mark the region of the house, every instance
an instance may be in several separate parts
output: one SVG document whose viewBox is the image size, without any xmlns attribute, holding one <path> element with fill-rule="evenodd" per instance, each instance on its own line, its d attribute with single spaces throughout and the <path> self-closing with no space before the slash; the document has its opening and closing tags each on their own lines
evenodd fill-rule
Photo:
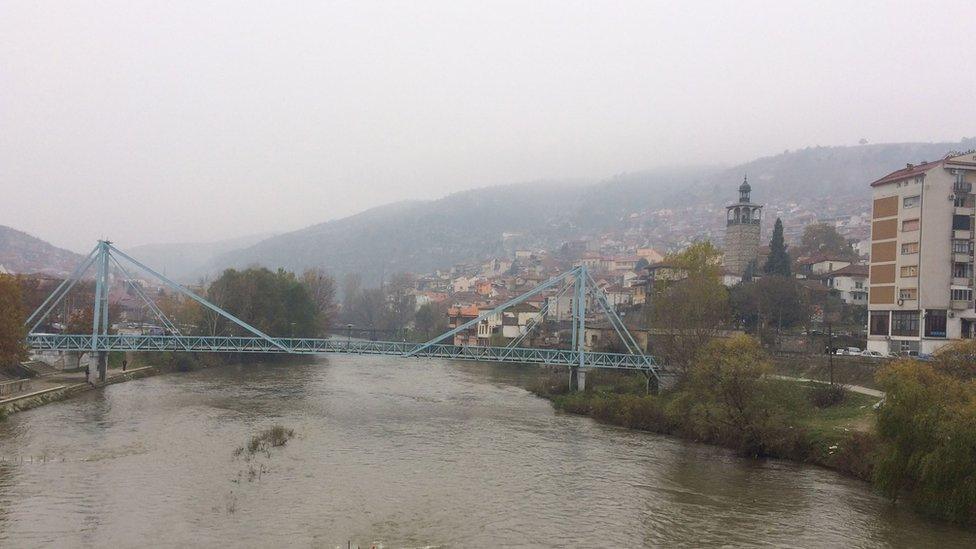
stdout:
<svg viewBox="0 0 976 549">
<path fill-rule="evenodd" d="M 835 256 L 825 255 L 817 255 L 800 260 L 798 263 L 800 273 L 808 276 L 813 275 L 823 275 L 835 270 L 845 267 L 852 264 L 850 260 Z"/>
<path fill-rule="evenodd" d="M 479 314 L 479 307 L 476 305 L 455 305 L 448 309 L 449 328 L 454 329 L 476 318 Z M 478 345 L 478 340 L 479 326 L 476 325 L 456 334 L 453 341 L 453 345 Z"/>
<path fill-rule="evenodd" d="M 633 271 L 635 268 L 640 258 L 636 256 L 619 256 L 613 258 L 608 270 L 616 272 L 623 271 Z"/>
<path fill-rule="evenodd" d="M 634 300 L 634 296 L 632 288 L 628 288 L 618 285 L 610 285 L 603 289 L 610 305 L 612 307 L 616 310 L 632 307 Z"/>
<path fill-rule="evenodd" d="M 732 287 L 742 282 L 743 278 L 741 275 L 732 272 L 727 269 L 723 268 L 722 275 L 722 284 L 727 287 Z"/>
<path fill-rule="evenodd" d="M 836 291 L 842 300 L 847 304 L 867 306 L 868 297 L 868 278 L 869 270 L 867 265 L 851 264 L 824 275 L 823 279 L 827 287 Z"/>
<path fill-rule="evenodd" d="M 643 247 L 637 249 L 636 254 L 637 257 L 645 260 L 648 264 L 652 264 L 661 262 L 664 260 L 664 256 L 652 247 Z"/>
<path fill-rule="evenodd" d="M 525 333 L 532 324 L 542 319 L 539 307 L 529 303 L 524 302 L 508 308 L 502 312 L 502 335 L 508 342 L 516 338 Z"/>
<path fill-rule="evenodd" d="M 460 276 L 452 280 L 451 287 L 453 293 L 464 293 L 472 290 L 472 286 L 476 283 L 478 279 L 477 277 Z"/>
</svg>

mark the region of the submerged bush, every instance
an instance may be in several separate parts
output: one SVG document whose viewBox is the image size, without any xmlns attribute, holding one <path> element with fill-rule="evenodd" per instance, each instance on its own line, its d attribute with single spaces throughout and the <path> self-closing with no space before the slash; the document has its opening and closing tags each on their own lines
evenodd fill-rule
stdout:
<svg viewBox="0 0 976 549">
<path fill-rule="evenodd" d="M 249 456 L 253 455 L 259 452 L 269 453 L 271 448 L 284 446 L 290 439 L 294 437 L 294 430 L 279 425 L 275 425 L 266 429 L 251 437 L 246 446 L 240 447 L 235 450 L 234 455 L 238 456 L 246 452 Z"/>
</svg>

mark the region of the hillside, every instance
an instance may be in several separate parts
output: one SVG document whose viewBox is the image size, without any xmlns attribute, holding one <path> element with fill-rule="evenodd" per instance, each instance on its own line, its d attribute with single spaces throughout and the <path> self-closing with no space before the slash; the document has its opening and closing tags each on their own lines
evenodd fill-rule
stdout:
<svg viewBox="0 0 976 549">
<path fill-rule="evenodd" d="M 9 227 L 0 225 L 0 272 L 5 272 L 17 274 L 36 273 L 42 273 L 60 276 L 70 273 L 84 258 L 80 255 L 70 251 L 53 246 L 47 242 L 23 232 Z"/>
<path fill-rule="evenodd" d="M 194 282 L 195 278 L 205 274 L 213 260 L 220 255 L 231 251 L 251 246 L 275 235 L 272 233 L 247 236 L 211 242 L 169 243 L 149 244 L 132 247 L 126 251 L 136 258 L 173 279 L 182 282 Z"/>
<path fill-rule="evenodd" d="M 771 212 L 797 202 L 821 216 L 848 215 L 869 208 L 869 182 L 908 163 L 939 158 L 948 151 L 976 147 L 976 138 L 954 143 L 915 143 L 881 144 L 846 147 L 814 147 L 781 153 L 725 169 L 704 168 L 660 169 L 618 175 L 602 182 L 539 182 L 478 189 L 457 193 L 438 200 L 402 202 L 374 208 L 352 216 L 270 238 L 251 246 L 219 255 L 210 263 L 210 270 L 259 264 L 295 270 L 321 266 L 339 275 L 359 271 L 367 283 L 376 283 L 396 271 L 426 272 L 458 263 L 480 259 L 519 247 L 554 247 L 566 240 L 608 231 L 631 229 L 662 245 L 681 245 L 681 238 L 714 237 L 722 224 L 722 206 L 735 198 L 736 188 L 746 172 L 754 186 L 754 200 L 769 204 Z M 682 223 L 661 227 L 652 212 L 683 208 Z"/>
</svg>

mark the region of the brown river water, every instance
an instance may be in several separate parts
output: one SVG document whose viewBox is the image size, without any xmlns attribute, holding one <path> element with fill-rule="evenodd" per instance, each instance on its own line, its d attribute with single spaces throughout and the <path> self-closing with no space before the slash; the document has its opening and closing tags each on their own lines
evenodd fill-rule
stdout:
<svg viewBox="0 0 976 549">
<path fill-rule="evenodd" d="M 140 379 L 15 415 L 0 423 L 0 547 L 284 547 L 487 547 L 502 546 L 639 547 L 771 546 L 779 547 L 976 547 L 976 532 L 925 520 L 880 498 L 865 484 L 823 469 L 778 461 L 749 461 L 722 449 L 599 424 L 588 418 L 554 413 L 548 402 L 521 389 L 534 373 L 534 367 L 399 359 L 392 357 L 329 357 L 313 363 L 233 366 Z M 296 436 L 286 446 L 250 459 L 233 455 L 256 431 L 277 423 L 292 428 Z"/>
</svg>

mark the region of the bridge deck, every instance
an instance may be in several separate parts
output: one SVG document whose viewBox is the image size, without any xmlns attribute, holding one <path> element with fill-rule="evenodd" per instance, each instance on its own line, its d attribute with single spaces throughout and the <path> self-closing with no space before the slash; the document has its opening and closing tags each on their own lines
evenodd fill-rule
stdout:
<svg viewBox="0 0 976 549">
<path fill-rule="evenodd" d="M 90 351 L 191 352 L 322 354 L 338 353 L 343 354 L 403 356 L 419 348 L 422 344 L 402 342 L 299 338 L 275 338 L 271 341 L 260 337 L 212 336 L 179 336 L 115 335 L 99 336 L 93 349 L 91 335 L 33 334 L 27 336 L 28 347 L 38 351 L 63 351 L 86 352 Z M 432 345 L 412 355 L 416 357 L 497 362 L 574 366 L 579 364 L 579 353 L 574 350 L 438 345 Z M 583 367 L 596 368 L 657 371 L 660 367 L 651 356 L 644 355 L 598 352 L 584 352 Z"/>
</svg>

